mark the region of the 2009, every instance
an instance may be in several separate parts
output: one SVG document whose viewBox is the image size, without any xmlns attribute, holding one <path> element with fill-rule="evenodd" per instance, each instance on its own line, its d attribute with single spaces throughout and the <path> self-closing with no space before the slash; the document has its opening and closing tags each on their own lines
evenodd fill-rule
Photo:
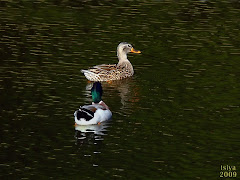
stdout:
<svg viewBox="0 0 240 180">
<path fill-rule="evenodd" d="M 221 170 L 220 175 L 220 177 L 237 177 L 237 172 L 233 171 L 235 172 L 230 172 L 232 171 L 228 172 L 227 171 L 223 172 Z"/>
</svg>

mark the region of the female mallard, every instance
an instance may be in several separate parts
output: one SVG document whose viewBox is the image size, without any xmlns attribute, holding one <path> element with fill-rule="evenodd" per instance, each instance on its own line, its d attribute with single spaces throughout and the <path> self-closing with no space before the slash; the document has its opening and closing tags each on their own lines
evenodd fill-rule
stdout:
<svg viewBox="0 0 240 180">
<path fill-rule="evenodd" d="M 118 80 L 132 76 L 134 73 L 133 67 L 129 60 L 127 58 L 127 53 L 131 52 L 134 53 L 141 53 L 141 52 L 134 49 L 131 44 L 130 44 L 126 42 L 123 42 L 119 44 L 117 48 L 117 55 L 119 60 L 118 64 L 105 64 L 94 66 L 90 68 L 87 70 L 81 70 L 81 72 L 83 72 L 86 78 L 91 81 L 105 81 Z"/>
<path fill-rule="evenodd" d="M 111 119 L 112 115 L 111 111 L 110 111 L 108 106 L 101 100 L 102 92 L 103 94 L 101 83 L 99 82 L 95 82 L 93 85 L 92 90 L 91 88 L 92 100 L 93 100 L 92 105 L 88 105 L 80 106 L 79 110 L 75 111 L 74 115 L 75 117 L 75 123 L 78 125 L 84 125 L 99 124 L 104 121 Z"/>
</svg>

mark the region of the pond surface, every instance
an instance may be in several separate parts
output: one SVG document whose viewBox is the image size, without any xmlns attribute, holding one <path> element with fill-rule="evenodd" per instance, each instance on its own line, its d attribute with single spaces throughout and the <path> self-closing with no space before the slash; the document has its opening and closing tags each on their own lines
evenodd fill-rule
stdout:
<svg viewBox="0 0 240 180">
<path fill-rule="evenodd" d="M 1 172 L 0 177 L 7 179 L 218 179 L 221 171 L 219 166 L 224 165 L 235 166 L 240 177 L 240 140 L 239 122 L 240 88 L 240 6 L 239 1 L 170 1 L 62 1 L 58 0 L 53 3 L 39 0 L 34 3 L 27 1 L 12 2 L 2 1 L 0 11 L 1 23 L 0 36 L 1 40 L 0 89 L 1 108 L 0 112 L 1 126 L 0 162 Z M 81 105 L 91 103 L 90 89 L 91 85 L 80 71 L 94 65 L 117 63 L 116 48 L 121 41 L 132 43 L 135 48 L 142 51 L 142 54 L 128 56 L 134 67 L 135 73 L 132 78 L 102 84 L 104 92 L 103 99 L 110 108 L 113 114 L 112 121 L 98 126 L 74 127 L 73 113 Z"/>
</svg>

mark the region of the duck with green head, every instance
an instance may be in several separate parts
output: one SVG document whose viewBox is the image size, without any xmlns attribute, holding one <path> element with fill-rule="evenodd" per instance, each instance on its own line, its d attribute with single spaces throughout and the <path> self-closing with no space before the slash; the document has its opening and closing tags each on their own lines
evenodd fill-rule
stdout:
<svg viewBox="0 0 240 180">
<path fill-rule="evenodd" d="M 110 119 L 111 119 L 112 115 L 111 111 L 110 111 L 108 106 L 103 102 L 101 98 L 103 93 L 102 87 L 100 82 L 95 82 L 91 90 L 92 99 L 92 103 L 91 105 L 87 105 L 81 106 L 80 107 L 74 114 L 75 120 L 75 124 L 78 125 L 84 125 L 99 124 Z"/>
</svg>

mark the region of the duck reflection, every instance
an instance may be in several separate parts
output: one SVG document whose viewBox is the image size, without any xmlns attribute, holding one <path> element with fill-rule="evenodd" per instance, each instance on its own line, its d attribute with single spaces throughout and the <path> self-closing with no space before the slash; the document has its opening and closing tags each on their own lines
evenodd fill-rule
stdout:
<svg viewBox="0 0 240 180">
<path fill-rule="evenodd" d="M 113 96 L 119 95 L 121 104 L 120 110 L 128 109 L 134 109 L 134 107 L 133 107 L 135 103 L 140 101 L 140 88 L 138 87 L 134 78 L 128 78 L 120 81 L 101 82 L 103 87 L 103 89 L 105 89 L 110 96 L 109 98 L 108 96 L 108 100 Z M 88 83 L 86 86 L 86 90 L 85 94 L 89 94 L 93 85 L 93 83 Z M 89 96 L 85 96 L 87 101 L 88 99 L 89 101 Z M 115 99 L 115 101 L 119 101 Z"/>
<path fill-rule="evenodd" d="M 110 125 L 110 123 L 108 122 L 104 122 L 106 123 L 103 123 L 95 125 L 75 125 L 75 134 L 76 142 L 78 145 L 87 144 L 93 144 L 97 142 L 95 141 L 101 141 L 105 138 L 102 137 L 105 135 L 107 135 L 107 129 Z"/>
</svg>

